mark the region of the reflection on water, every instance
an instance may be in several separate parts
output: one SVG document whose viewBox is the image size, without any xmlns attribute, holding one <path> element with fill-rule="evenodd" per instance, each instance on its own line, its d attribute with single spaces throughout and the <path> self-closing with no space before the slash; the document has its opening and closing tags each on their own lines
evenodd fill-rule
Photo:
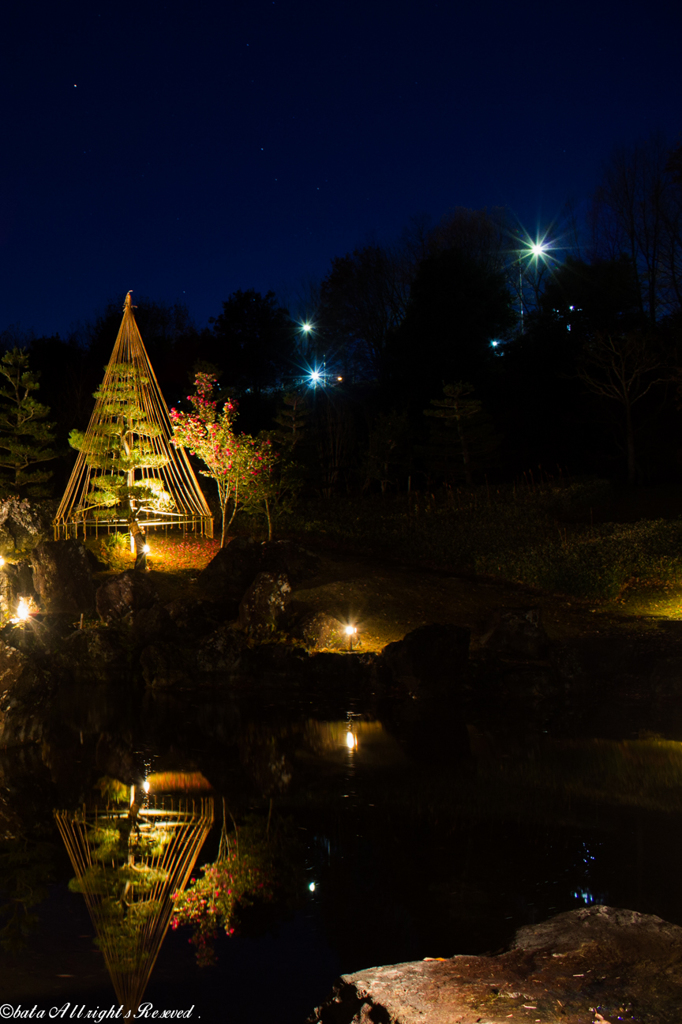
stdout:
<svg viewBox="0 0 682 1024">
<path fill-rule="evenodd" d="M 117 998 L 125 1014 L 134 1015 L 138 1009 L 168 928 L 173 906 L 171 895 L 184 889 L 213 823 L 214 811 L 212 799 L 196 802 L 148 799 L 145 794 L 138 804 L 133 785 L 129 807 L 123 809 L 115 803 L 105 808 L 84 806 L 76 811 L 55 811 L 55 818 L 76 875 L 70 887 L 84 896 Z"/>
<path fill-rule="evenodd" d="M 487 732 L 483 723 L 468 730 L 443 707 L 314 704 L 301 698 L 297 705 L 252 705 L 159 697 L 127 701 L 100 687 L 62 695 L 60 712 L 41 747 L 0 754 L 0 871 L 3 998 L 47 1008 L 65 1003 L 108 1006 L 108 998 L 133 1007 L 144 996 L 162 1008 L 195 1006 L 204 1020 L 225 1019 L 225 992 L 229 992 L 229 1020 L 299 1022 L 325 997 L 336 974 L 377 964 L 499 949 L 520 925 L 596 901 L 625 906 L 682 923 L 682 898 L 677 885 L 682 829 L 682 744 L 670 739 L 553 738 L 540 732 Z M 173 906 L 170 895 L 186 886 L 187 906 L 200 911 L 191 928 L 184 928 L 179 900 L 177 929 L 166 933 Z M 196 946 L 187 941 L 200 933 L 214 936 L 218 965 L 201 970 L 195 962 Z M 227 809 L 209 832 L 214 798 Z M 99 942 L 99 954 L 83 910 L 87 904 Z M 75 871 L 81 896 L 67 889 Z"/>
</svg>

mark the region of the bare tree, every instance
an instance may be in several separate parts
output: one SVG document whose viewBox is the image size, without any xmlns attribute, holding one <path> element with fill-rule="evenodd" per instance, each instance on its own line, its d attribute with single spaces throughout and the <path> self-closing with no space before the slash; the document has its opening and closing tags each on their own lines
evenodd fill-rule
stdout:
<svg viewBox="0 0 682 1024">
<path fill-rule="evenodd" d="M 661 355 L 653 349 L 647 339 L 639 332 L 633 331 L 621 335 L 595 333 L 586 344 L 583 364 L 579 370 L 579 376 L 592 392 L 621 404 L 623 414 L 623 430 L 627 463 L 627 480 L 630 485 L 636 484 L 637 468 L 633 408 L 656 384 L 670 379 L 670 375 L 666 373 Z"/>
<path fill-rule="evenodd" d="M 670 154 L 663 136 L 655 135 L 645 142 L 615 150 L 603 168 L 601 182 L 594 196 L 592 214 L 593 245 L 596 257 L 610 259 L 626 254 L 637 272 L 641 313 L 653 321 L 682 308 L 682 191 L 675 183 L 673 170 L 669 169 Z"/>
</svg>

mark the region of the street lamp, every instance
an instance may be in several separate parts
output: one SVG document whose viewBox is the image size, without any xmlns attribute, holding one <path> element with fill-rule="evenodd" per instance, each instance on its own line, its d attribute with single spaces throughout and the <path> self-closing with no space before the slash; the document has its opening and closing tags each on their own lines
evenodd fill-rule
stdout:
<svg viewBox="0 0 682 1024">
<path fill-rule="evenodd" d="M 523 333 L 523 323 L 525 313 L 523 287 L 524 269 L 527 264 L 534 260 L 536 281 L 534 288 L 537 297 L 538 286 L 537 285 L 537 271 L 539 260 L 546 261 L 546 258 L 552 246 L 544 240 L 537 240 L 533 242 L 528 239 L 517 260 L 519 268 L 519 289 L 520 313 L 521 333 Z"/>
</svg>

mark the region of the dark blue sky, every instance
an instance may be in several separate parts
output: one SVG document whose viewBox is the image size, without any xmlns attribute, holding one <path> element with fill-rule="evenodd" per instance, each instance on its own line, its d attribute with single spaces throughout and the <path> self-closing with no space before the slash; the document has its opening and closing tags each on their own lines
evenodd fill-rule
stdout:
<svg viewBox="0 0 682 1024">
<path fill-rule="evenodd" d="M 661 130 L 673 141 L 681 139 L 682 115 L 679 48 L 682 17 L 679 6 L 621 2 L 481 3 L 381 0 L 251 0 L 211 2 L 6 0 L 3 11 L 0 75 L 3 100 L 3 141 L 0 165 L 0 329 L 14 323 L 41 333 L 62 332 L 131 288 L 156 300 L 185 301 L 200 327 L 237 288 L 275 289 L 286 301 L 304 280 L 324 276 L 331 258 L 369 240 L 390 239 L 415 215 L 426 213 L 436 219 L 455 206 L 508 206 L 530 232 L 557 216 L 568 197 L 585 205 L 609 150 Z"/>
</svg>

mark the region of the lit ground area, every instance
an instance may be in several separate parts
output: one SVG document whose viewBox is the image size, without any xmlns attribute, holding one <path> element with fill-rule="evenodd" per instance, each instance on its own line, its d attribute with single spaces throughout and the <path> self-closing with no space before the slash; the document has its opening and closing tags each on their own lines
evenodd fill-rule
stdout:
<svg viewBox="0 0 682 1024">
<path fill-rule="evenodd" d="M 598 633 L 659 632 L 666 622 L 682 620 L 682 583 L 658 587 L 632 585 L 618 602 L 602 604 L 538 592 L 533 589 L 495 581 L 457 577 L 450 573 L 348 554 L 338 550 L 318 549 L 318 570 L 296 590 L 294 598 L 314 610 L 329 612 L 345 624 L 349 622 L 358 626 L 356 646 L 359 650 L 376 651 L 426 622 L 450 622 L 471 628 L 474 649 L 497 609 L 541 605 L 544 624 L 551 638 L 558 640 Z M 149 536 L 151 576 L 163 600 L 182 595 L 199 596 L 195 580 L 218 550 L 218 541 L 194 536 L 157 534 Z M 119 572 L 133 567 L 134 560 L 125 542 L 112 550 L 106 549 L 112 571 Z"/>
</svg>

